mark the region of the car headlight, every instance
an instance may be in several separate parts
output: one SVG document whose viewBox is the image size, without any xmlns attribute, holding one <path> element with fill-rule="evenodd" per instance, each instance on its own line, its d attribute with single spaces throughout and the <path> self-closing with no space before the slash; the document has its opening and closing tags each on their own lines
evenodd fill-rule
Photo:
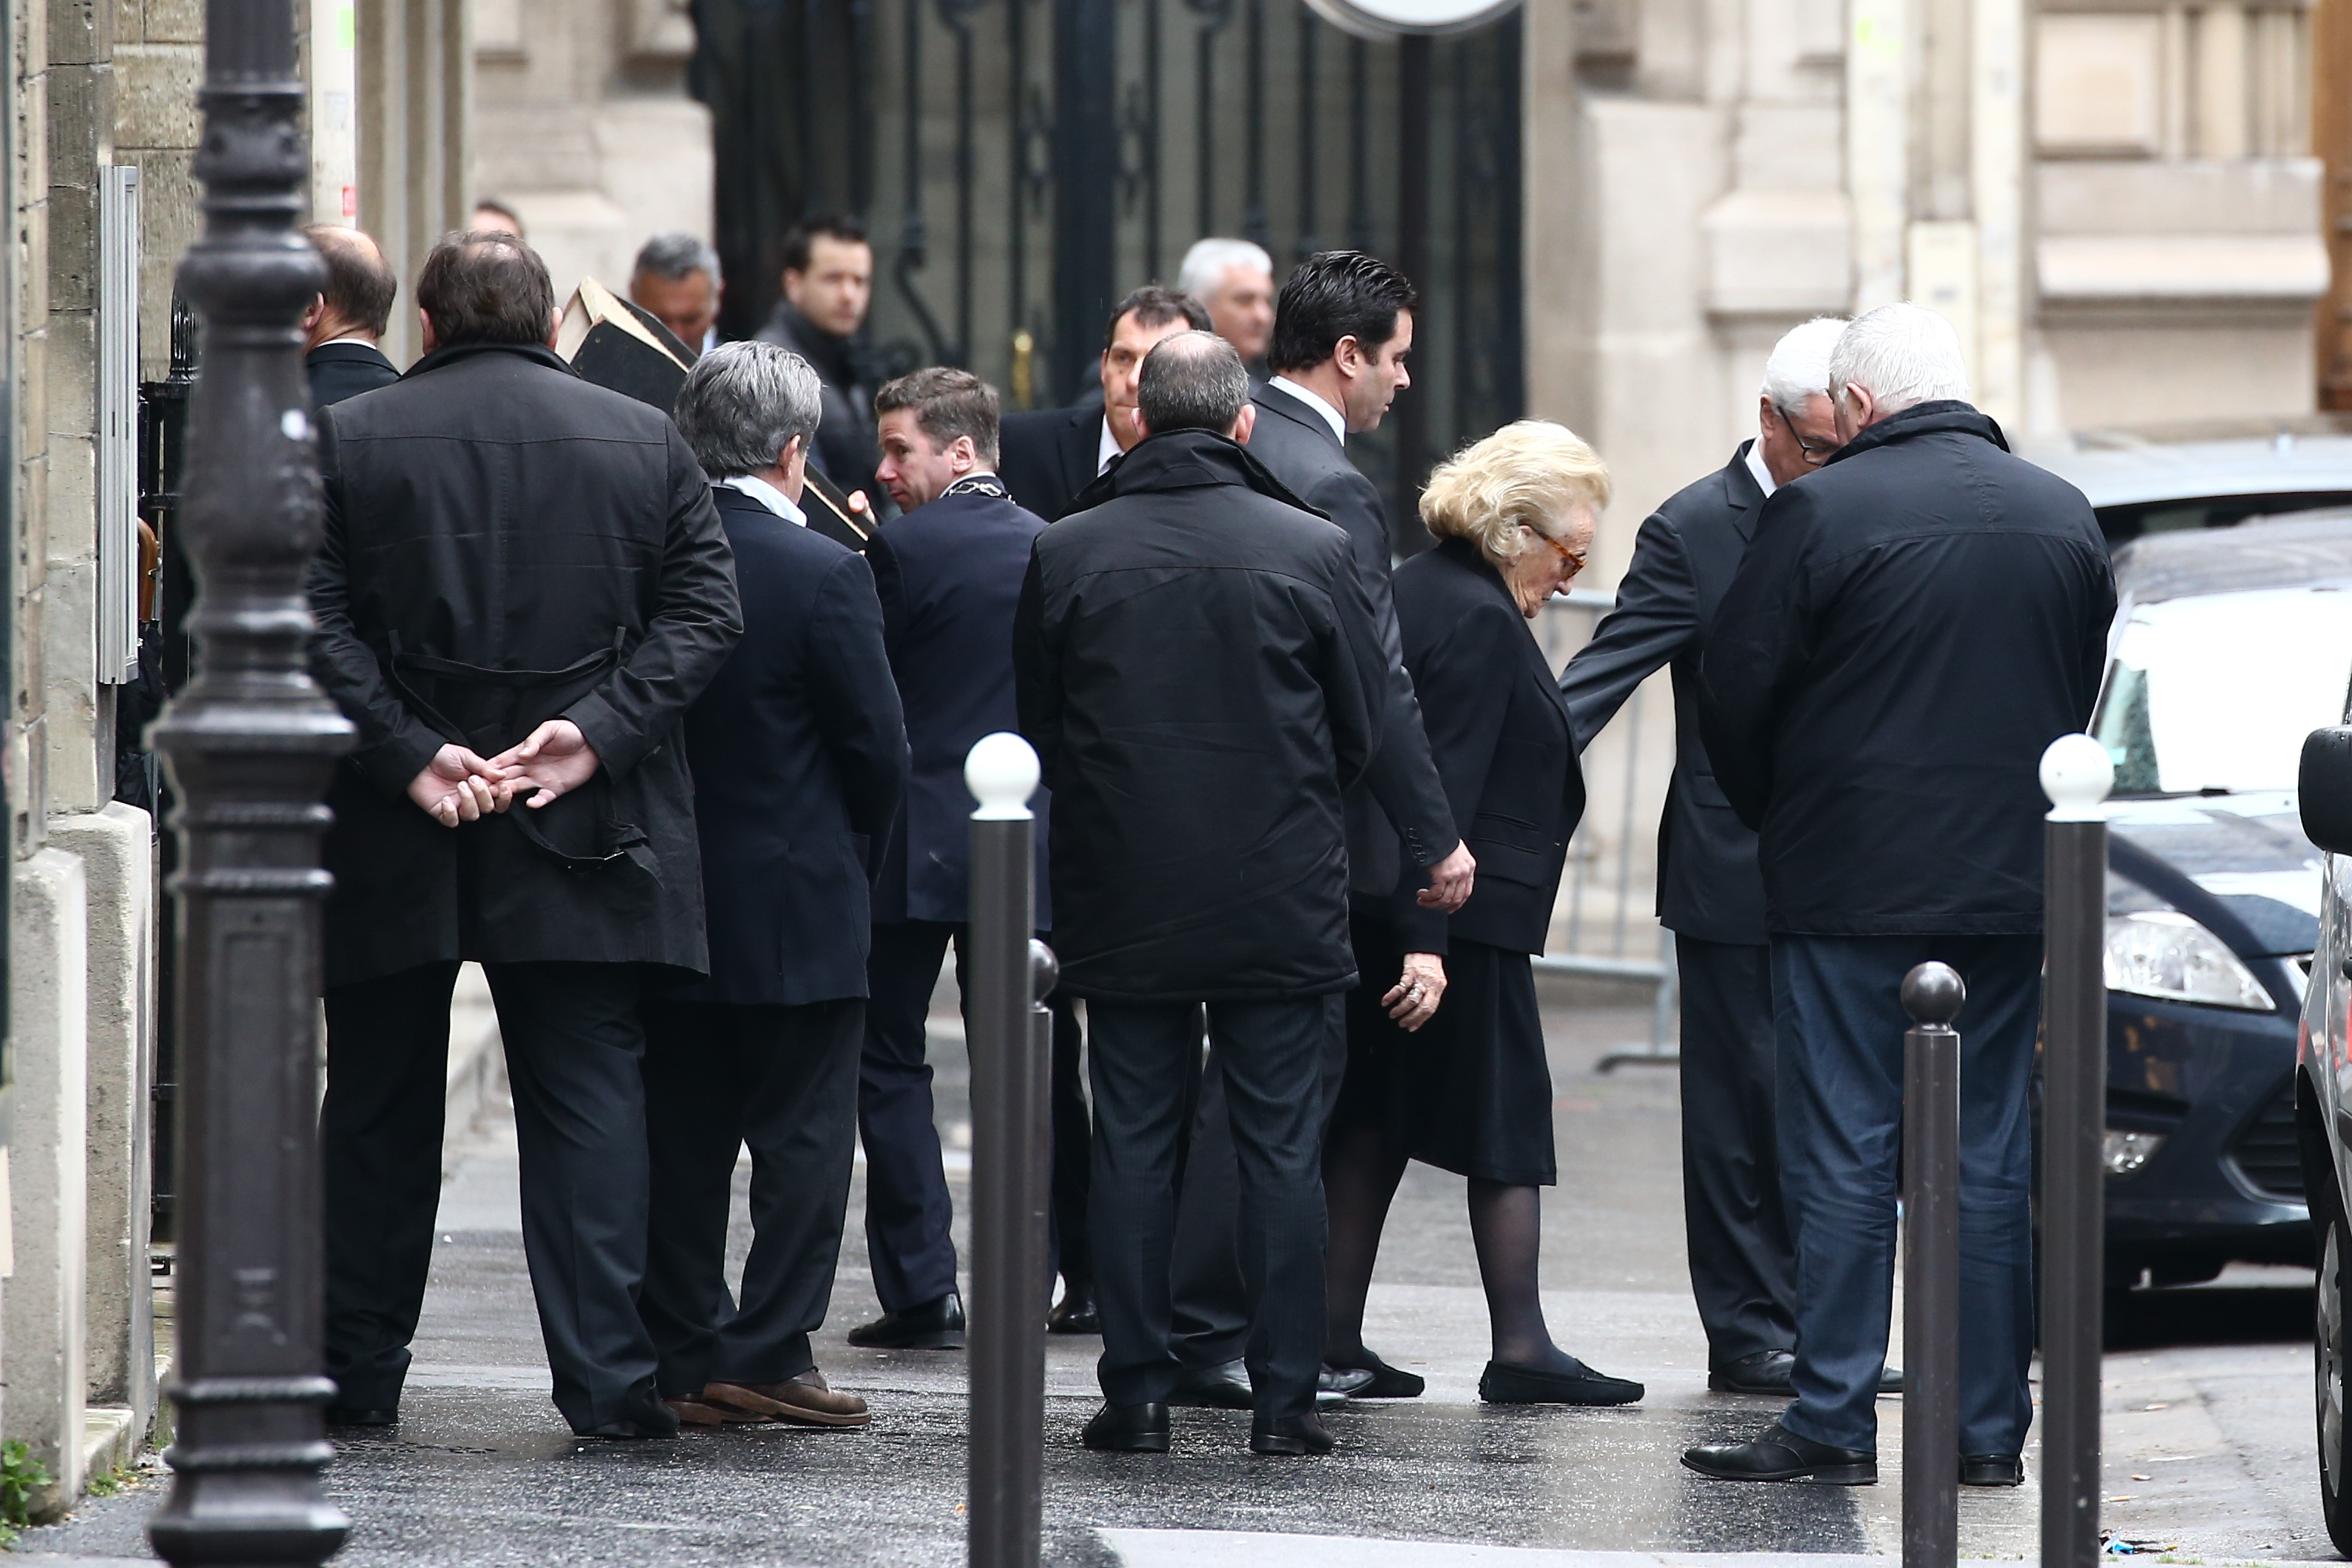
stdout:
<svg viewBox="0 0 2352 1568">
<path fill-rule="evenodd" d="M 2110 1128 L 2105 1130 L 2103 1149 L 2103 1166 L 2108 1176 L 2124 1176 L 2134 1174 L 2147 1165 L 2165 1141 L 2165 1134 Z"/>
<path fill-rule="evenodd" d="M 2189 916 L 2172 909 L 2139 909 L 2107 915 L 2104 968 L 2110 991 L 2246 1010 L 2273 1011 L 2277 1004 L 2263 986 L 2222 941 Z"/>
</svg>

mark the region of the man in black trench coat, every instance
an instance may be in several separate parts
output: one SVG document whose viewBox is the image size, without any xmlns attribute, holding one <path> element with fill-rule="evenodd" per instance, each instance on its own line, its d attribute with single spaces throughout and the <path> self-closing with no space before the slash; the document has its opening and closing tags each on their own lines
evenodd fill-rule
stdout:
<svg viewBox="0 0 2352 1568">
<path fill-rule="evenodd" d="M 1107 1404 L 1084 1434 L 1089 1448 L 1164 1452 L 1179 1365 L 1171 1340 L 1169 1255 L 1187 1080 L 1196 1071 L 1202 1004 L 1241 1160 L 1240 1247 L 1252 1312 L 1245 1361 L 1255 1398 L 1251 1448 L 1265 1455 L 1323 1453 L 1331 1441 L 1313 1411 L 1323 1337 L 1323 1196 L 1319 1172 L 1326 1055 L 1342 995 L 1357 977 L 1349 934 L 1342 793 L 1379 747 L 1388 674 L 1377 628 L 1344 531 L 1309 513 L 1238 445 L 1250 425 L 1247 375 L 1232 345 L 1197 329 L 1166 339 L 1145 361 L 1139 401 L 1146 437 L 1037 540 L 1013 628 L 1016 700 L 1054 796 L 1051 865 L 1062 987 L 1087 1002 L 1096 1124 L 1090 1219 L 1105 1351 L 1097 1372 Z"/>
<path fill-rule="evenodd" d="M 331 785 L 325 939 L 328 1085 L 323 1110 L 331 1423 L 385 1426 L 394 1421 L 426 1276 L 438 1198 L 450 994 L 461 960 L 482 962 L 499 1009 L 519 1130 L 524 1237 L 559 1409 L 579 1434 L 619 1437 L 670 1435 L 677 1419 L 656 1398 L 654 1349 L 636 1310 L 646 1256 L 647 1176 L 637 1002 L 651 985 L 690 980 L 708 969 L 697 832 L 679 723 L 742 631 L 730 555 L 700 466 L 664 413 L 579 380 L 549 347 L 555 305 L 544 264 L 515 236 L 467 233 L 436 245 L 417 278 L 426 353 L 399 383 L 322 412 L 320 443 L 327 527 L 309 587 L 319 623 L 312 668 L 360 734 Z"/>
</svg>

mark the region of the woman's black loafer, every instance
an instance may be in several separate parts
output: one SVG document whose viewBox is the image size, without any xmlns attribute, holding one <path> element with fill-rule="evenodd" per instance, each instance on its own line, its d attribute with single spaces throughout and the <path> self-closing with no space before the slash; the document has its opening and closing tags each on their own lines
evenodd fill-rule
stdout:
<svg viewBox="0 0 2352 1568">
<path fill-rule="evenodd" d="M 1645 1396 L 1643 1384 L 1606 1376 L 1570 1358 L 1574 1371 L 1563 1372 L 1517 1366 L 1489 1361 L 1480 1381 L 1478 1394 L 1483 1402 L 1494 1404 L 1557 1404 L 1590 1406 L 1612 1406 L 1637 1402 Z"/>
</svg>

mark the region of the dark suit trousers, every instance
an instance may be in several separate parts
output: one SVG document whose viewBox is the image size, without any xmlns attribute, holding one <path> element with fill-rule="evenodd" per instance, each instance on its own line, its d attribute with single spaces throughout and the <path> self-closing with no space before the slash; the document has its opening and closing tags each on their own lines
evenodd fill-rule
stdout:
<svg viewBox="0 0 2352 1568">
<path fill-rule="evenodd" d="M 868 963 L 868 992 L 856 1118 L 866 1160 L 866 1236 L 877 1295 L 885 1312 L 901 1311 L 942 1297 L 957 1287 L 957 1258 L 950 1234 L 952 1212 L 935 1122 L 925 1025 L 940 967 L 950 942 L 955 944 L 959 989 L 963 977 L 962 927 L 946 922 L 902 921 L 874 925 Z"/>
<path fill-rule="evenodd" d="M 1323 1344 L 1325 1219 L 1320 1163 L 1331 1009 L 1326 998 L 1265 1003 L 1211 1002 L 1205 1009 L 1236 1161 L 1238 1254 L 1250 1320 L 1244 1352 L 1260 1416 L 1276 1418 L 1311 1411 Z M 1190 1078 L 1199 1071 L 1201 1005 L 1088 1002 L 1088 1057 L 1096 1117 L 1091 1212 L 1097 1293 L 1106 1343 L 1097 1375 L 1106 1399 L 1117 1406 L 1166 1400 L 1181 1371 L 1171 1340 L 1171 1257 Z"/>
<path fill-rule="evenodd" d="M 688 1396 L 712 1379 L 751 1385 L 784 1382 L 814 1365 L 809 1337 L 824 1321 L 833 1288 L 854 1161 L 859 1060 L 866 1009 L 859 998 L 789 1007 L 711 1004 L 655 999 L 642 1009 L 648 1041 L 643 1067 L 651 1164 L 648 1266 L 640 1310 L 659 1357 L 659 1389 L 665 1397 Z M 753 1159 L 749 1198 L 754 1235 L 738 1300 L 728 1292 L 725 1260 L 734 1168 L 746 1144 Z"/>
<path fill-rule="evenodd" d="M 1707 1337 L 1711 1363 L 1720 1365 L 1764 1352 L 1790 1350 L 1795 1345 L 1795 1255 L 1782 1199 L 1776 1126 L 1775 1047 L 1769 950 L 1765 945 L 1716 943 L 1677 935 L 1676 955 L 1680 978 L 1682 1143 L 1687 1251 L 1694 1293 Z"/>
<path fill-rule="evenodd" d="M 2028 1375 L 2033 1335 L 2029 1090 L 2039 1017 L 2042 944 L 2041 936 L 1774 936 L 1770 947 L 1778 1034 L 1779 1124 L 1784 1189 L 1799 1251 L 1796 1401 L 1780 1418 L 1789 1430 L 1818 1442 L 1866 1450 L 1876 1444 L 1875 1393 L 1890 1332 L 1906 1030 L 1897 988 L 1911 967 L 1935 958 L 1953 965 L 1967 985 L 1967 1002 L 1955 1022 L 1960 1036 L 1959 1321 L 1959 1448 L 1962 1454 L 2019 1454 L 2032 1416 Z"/>
<path fill-rule="evenodd" d="M 1243 1358 L 1252 1321 L 1239 1245 L 1239 1176 L 1223 1075 L 1216 1071 L 1212 1049 L 1187 1115 L 1187 1145 L 1180 1156 L 1178 1212 L 1171 1260 L 1171 1335 L 1178 1361 L 1187 1370 L 1206 1369 Z M 1325 1046 L 1322 1119 L 1318 1131 L 1318 1143 L 1328 1128 L 1346 1068 L 1345 993 L 1331 998 L 1330 1041 Z"/>
<path fill-rule="evenodd" d="M 558 1407 L 577 1431 L 625 1418 L 629 1405 L 652 1392 L 656 1355 L 635 1307 L 646 1260 L 647 1166 L 640 1061 L 645 1040 L 635 1011 L 644 985 L 635 966 L 575 963 L 522 963 L 486 966 L 503 1038 L 519 1138 L 523 1237 Z M 327 991 L 328 1086 L 321 1115 L 327 1216 L 328 1370 L 346 1407 L 396 1407 L 425 1285 L 438 1198 L 449 1007 L 457 965 L 436 964 Z"/>
<path fill-rule="evenodd" d="M 868 963 L 869 993 L 857 1117 L 867 1162 L 866 1233 L 877 1297 L 885 1311 L 897 1311 L 937 1299 L 956 1287 L 956 1253 L 950 1235 L 952 1215 L 935 1123 L 925 1024 L 941 962 L 953 943 L 959 991 L 962 990 L 964 926 L 946 922 L 897 921 L 875 925 Z M 1071 999 L 1058 995 L 1048 1003 L 1053 1017 L 1053 1093 L 1052 1221 L 1061 1273 L 1074 1281 L 1092 1274 L 1087 1241 L 1088 1113 L 1081 1077 L 1082 1032 Z"/>
</svg>

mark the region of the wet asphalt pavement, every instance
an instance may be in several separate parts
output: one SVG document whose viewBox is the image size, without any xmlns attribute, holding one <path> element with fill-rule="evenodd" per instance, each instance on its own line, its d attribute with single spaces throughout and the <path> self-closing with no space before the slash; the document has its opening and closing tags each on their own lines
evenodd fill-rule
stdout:
<svg viewBox="0 0 2352 1568">
<path fill-rule="evenodd" d="M 1422 1400 L 1353 1406 L 1330 1418 L 1340 1448 L 1325 1460 L 1268 1461 L 1246 1454 L 1246 1414 L 1180 1410 L 1170 1456 L 1114 1458 L 1083 1451 L 1076 1435 L 1095 1406 L 1094 1339 L 1049 1339 L 1044 1560 L 1071 1568 L 1309 1563 L 1548 1568 L 1572 1556 L 1464 1550 L 1472 1545 L 1601 1552 L 1888 1554 L 1899 1552 L 1899 1401 L 1882 1401 L 1882 1485 L 1865 1489 L 1743 1486 L 1703 1480 L 1676 1465 L 1682 1447 L 1760 1432 L 1778 1404 L 1705 1391 L 1705 1352 L 1684 1273 L 1675 1072 L 1651 1066 L 1596 1074 L 1598 1058 L 1645 1037 L 1643 1009 L 1548 1007 L 1561 1185 L 1546 1198 L 1545 1300 L 1556 1339 L 1605 1372 L 1645 1380 L 1649 1397 L 1628 1409 L 1487 1408 L 1475 1400 L 1486 1329 L 1458 1178 L 1416 1166 L 1398 1198 L 1372 1298 L 1367 1343 L 1431 1381 Z M 400 1427 L 345 1442 L 329 1488 L 354 1522 L 341 1564 L 948 1564 L 962 1561 L 963 1355 L 856 1351 L 840 1335 L 876 1312 L 854 1191 L 850 1231 L 820 1363 L 832 1383 L 866 1396 L 877 1419 L 863 1431 L 761 1427 L 643 1445 L 574 1441 L 551 1406 L 515 1215 L 511 1126 L 493 1112 L 461 1146 L 444 1201 L 441 1240 Z M 2205 1560 L 2328 1558 L 2312 1462 L 2308 1271 L 2236 1270 L 2215 1285 L 2132 1299 L 2116 1313 L 2107 1369 L 2107 1521 L 2117 1535 Z M 141 1525 L 164 1484 L 152 1479 L 22 1538 L 17 1550 L 85 1562 L 146 1557 Z M 2035 1452 L 2026 1489 L 1962 1495 L 1962 1556 L 2013 1559 L 2036 1552 Z M 961 1033 L 950 1013 L 934 1018 L 942 1125 L 954 1166 L 968 1143 Z"/>
</svg>

